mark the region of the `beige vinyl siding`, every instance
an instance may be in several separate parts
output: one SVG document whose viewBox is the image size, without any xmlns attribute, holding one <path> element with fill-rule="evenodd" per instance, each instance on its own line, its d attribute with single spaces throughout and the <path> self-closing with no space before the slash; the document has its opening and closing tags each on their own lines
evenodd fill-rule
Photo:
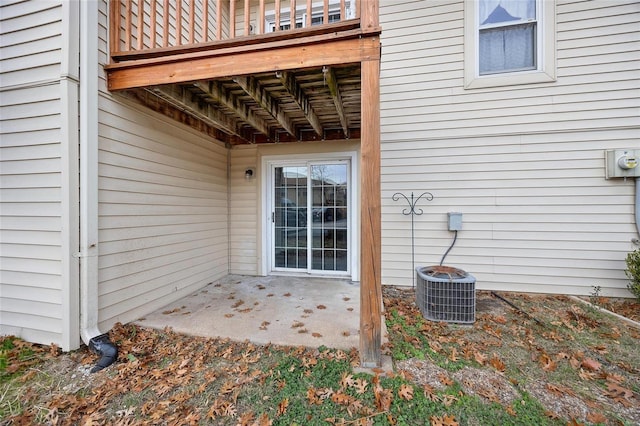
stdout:
<svg viewBox="0 0 640 426">
<path fill-rule="evenodd" d="M 14 2 L 4 1 L 1 6 L 1 14 L 0 45 L 2 49 L 1 69 L 2 87 L 14 87 L 22 85 L 32 85 L 37 82 L 49 82 L 60 78 L 62 15 L 60 1 Z"/>
<path fill-rule="evenodd" d="M 230 151 L 230 190 L 229 194 L 230 210 L 229 222 L 230 228 L 230 272 L 235 274 L 258 275 L 258 246 L 260 234 L 258 228 L 259 177 L 257 163 L 257 149 L 255 145 L 233 147 Z M 245 171 L 249 168 L 253 169 L 254 177 L 250 180 L 245 179 Z"/>
<path fill-rule="evenodd" d="M 99 120 L 99 306 L 100 329 L 109 329 L 116 321 L 127 322 L 191 293 L 218 278 L 228 273 L 228 258 L 226 148 L 133 105 L 119 102 L 105 94 L 101 94 Z"/>
<path fill-rule="evenodd" d="M 578 294 L 588 295 L 599 285 L 607 295 L 628 296 L 624 271 L 626 254 L 635 248 L 630 240 L 637 237 L 634 221 L 634 183 L 630 180 L 605 180 L 604 153 L 607 149 L 640 147 L 640 32 L 640 2 L 628 1 L 557 2 L 557 82 L 466 90 L 463 86 L 463 1 L 406 1 L 401 3 L 382 0 L 380 13 L 382 25 L 381 118 L 383 223 L 382 227 L 383 283 L 412 285 L 410 219 L 402 214 L 403 204 L 390 199 L 395 192 L 418 195 L 427 190 L 434 194 L 433 202 L 419 201 L 424 214 L 415 218 L 416 265 L 438 264 L 454 236 L 447 229 L 447 211 L 463 212 L 462 230 L 445 263 L 461 267 L 476 276 L 478 288 Z"/>
<path fill-rule="evenodd" d="M 70 173 L 67 140 L 63 140 L 66 113 L 64 109 L 67 83 L 61 75 L 63 14 L 60 2 L 14 2 L 4 1 L 0 7 L 0 134 L 1 142 L 0 167 L 0 334 L 13 334 L 32 342 L 46 344 L 55 343 L 67 350 L 78 346 L 77 329 L 69 330 L 77 320 L 69 320 L 69 288 L 76 281 L 69 275 L 72 253 L 78 250 L 67 234 L 73 209 L 65 192 L 70 189 L 63 183 Z"/>
<path fill-rule="evenodd" d="M 117 322 L 129 322 L 193 292 L 229 273 L 228 253 L 227 150 L 222 144 L 134 103 L 119 95 L 107 91 L 103 73 L 99 73 L 99 109 L 98 228 L 99 250 L 98 270 L 99 324 L 101 330 L 107 330 Z M 100 28 L 99 59 L 102 64 L 108 62 L 106 38 L 107 4 L 101 1 L 99 20 Z"/>
</svg>

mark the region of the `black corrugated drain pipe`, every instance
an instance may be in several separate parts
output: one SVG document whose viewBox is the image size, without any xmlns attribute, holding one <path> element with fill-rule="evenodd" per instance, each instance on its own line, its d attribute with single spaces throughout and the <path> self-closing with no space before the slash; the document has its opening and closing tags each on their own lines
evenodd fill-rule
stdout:
<svg viewBox="0 0 640 426">
<path fill-rule="evenodd" d="M 107 367 L 115 362 L 117 358 L 118 352 L 117 346 L 110 341 L 107 334 L 102 334 L 90 339 L 88 346 L 91 351 L 101 356 L 100 360 L 98 362 L 89 372 L 93 373 L 97 372 Z"/>
</svg>

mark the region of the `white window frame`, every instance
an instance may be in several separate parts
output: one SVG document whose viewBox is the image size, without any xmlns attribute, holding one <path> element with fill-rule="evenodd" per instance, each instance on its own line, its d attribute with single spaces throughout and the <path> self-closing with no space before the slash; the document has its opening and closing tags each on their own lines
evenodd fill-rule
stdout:
<svg viewBox="0 0 640 426">
<path fill-rule="evenodd" d="M 464 5 L 464 85 L 465 89 L 471 89 L 515 85 L 552 82 L 556 81 L 556 15 L 555 0 L 536 0 L 537 18 L 536 69 L 528 70 L 501 72 L 483 75 L 479 74 L 479 9 L 478 0 L 465 0 Z"/>
<path fill-rule="evenodd" d="M 297 22 L 302 24 L 302 28 L 306 28 L 307 15 L 306 10 L 306 5 L 297 5 L 296 10 Z M 265 28 L 267 33 L 271 33 L 275 31 L 275 12 L 271 12 L 265 15 Z M 348 0 L 345 4 L 345 17 L 341 17 L 341 20 L 353 19 L 355 11 L 353 9 L 354 2 Z M 324 3 L 314 3 L 312 6 L 312 18 L 323 17 L 323 13 Z M 290 9 L 285 9 L 281 11 L 280 21 L 280 25 L 286 25 L 291 23 L 291 13 Z M 338 0 L 334 0 L 329 2 L 329 16 L 333 13 L 340 12 L 340 4 Z"/>
</svg>

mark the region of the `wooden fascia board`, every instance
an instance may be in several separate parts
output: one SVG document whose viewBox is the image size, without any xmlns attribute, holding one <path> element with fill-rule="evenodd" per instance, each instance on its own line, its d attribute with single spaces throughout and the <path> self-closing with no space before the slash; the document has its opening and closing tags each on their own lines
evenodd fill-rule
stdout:
<svg viewBox="0 0 640 426">
<path fill-rule="evenodd" d="M 335 72 L 333 68 L 329 67 L 326 73 L 326 81 L 338 115 L 340 120 L 341 125 L 346 136 L 349 137 L 349 130 L 348 132 L 349 125 L 347 117 L 344 110 L 340 91 Z"/>
<path fill-rule="evenodd" d="M 275 46 L 270 49 L 228 49 L 211 52 L 207 55 L 200 54 L 175 56 L 161 60 L 155 59 L 138 61 L 134 64 L 114 64 L 105 66 L 108 82 L 108 88 L 113 91 L 150 86 L 220 78 L 237 75 L 247 75 L 256 73 L 282 71 L 295 69 L 356 63 L 380 57 L 379 40 L 378 34 L 361 38 L 338 39 L 319 43 Z"/>
<path fill-rule="evenodd" d="M 312 107 L 308 98 L 296 81 L 294 76 L 288 72 L 282 72 L 279 78 L 280 81 L 283 85 L 285 90 L 295 100 L 296 104 L 303 113 L 315 132 L 321 137 L 323 136 L 323 130 L 319 119 Z"/>
<path fill-rule="evenodd" d="M 257 130 L 269 137 L 270 133 L 268 124 L 262 119 L 239 105 L 222 90 L 219 83 L 215 82 L 210 82 L 206 83 L 202 82 L 194 83 L 194 85 L 216 101 L 222 104 L 226 107 L 232 110 L 245 121 Z"/>
<path fill-rule="evenodd" d="M 263 88 L 255 78 L 251 77 L 237 77 L 233 80 L 256 102 L 274 118 L 288 133 L 297 138 L 294 125 L 291 120 L 287 115 L 280 107 L 278 103 L 274 101 L 270 94 Z"/>
</svg>

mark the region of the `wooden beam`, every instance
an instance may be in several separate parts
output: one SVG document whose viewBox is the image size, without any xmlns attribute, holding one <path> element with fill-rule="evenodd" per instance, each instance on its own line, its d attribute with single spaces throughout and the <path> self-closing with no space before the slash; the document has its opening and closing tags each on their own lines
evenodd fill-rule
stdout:
<svg viewBox="0 0 640 426">
<path fill-rule="evenodd" d="M 253 127 L 268 137 L 270 136 L 270 132 L 269 127 L 265 120 L 257 116 L 242 105 L 240 105 L 223 90 L 219 82 L 212 81 L 210 82 L 200 82 L 194 83 L 194 86 L 198 87 L 200 90 L 217 102 L 232 110 L 245 121 Z"/>
<path fill-rule="evenodd" d="M 379 55 L 379 45 L 375 43 L 376 37 L 354 38 L 331 40 L 330 35 L 317 36 L 324 42 L 298 44 L 282 41 L 246 47 L 238 47 L 181 55 L 175 55 L 169 58 L 156 58 L 138 61 L 134 64 L 111 64 L 104 67 L 107 73 L 109 90 L 120 90 L 141 87 L 209 79 L 273 71 L 316 67 L 356 63 Z"/>
<path fill-rule="evenodd" d="M 290 118 L 280 107 L 278 103 L 274 101 L 269 93 L 265 89 L 261 87 L 256 79 L 252 77 L 235 77 L 234 80 L 245 92 L 275 119 L 277 120 L 281 127 L 285 129 L 288 133 L 297 138 L 294 126 Z"/>
<path fill-rule="evenodd" d="M 160 86 L 149 88 L 150 92 L 163 99 L 179 109 L 183 110 L 188 113 L 209 125 L 220 129 L 229 134 L 245 139 L 237 130 L 237 121 L 214 108 L 209 104 L 203 106 L 193 100 L 193 94 L 180 85 L 169 85 L 167 86 Z"/>
<path fill-rule="evenodd" d="M 231 144 L 238 143 L 238 138 L 225 133 L 215 127 L 205 123 L 201 120 L 185 112 L 182 108 L 178 109 L 167 101 L 146 89 L 134 89 L 136 90 L 120 92 L 118 95 L 166 116 L 176 121 L 186 125 L 204 134 L 222 142 Z"/>
<path fill-rule="evenodd" d="M 381 267 L 381 207 L 380 164 L 380 59 L 365 60 L 361 64 L 361 180 L 360 198 L 361 207 L 360 282 L 360 346 L 361 364 L 365 367 L 375 367 L 381 365 L 382 315 Z"/>
<path fill-rule="evenodd" d="M 320 120 L 314 111 L 308 98 L 300 86 L 296 81 L 294 76 L 289 72 L 280 72 L 278 78 L 283 85 L 286 92 L 290 94 L 294 99 L 297 105 L 304 114 L 307 120 L 317 134 L 321 137 L 323 136 L 323 129 Z"/>
<path fill-rule="evenodd" d="M 340 121 L 343 131 L 347 138 L 349 138 L 349 124 L 348 119 L 344 110 L 342 99 L 340 91 L 334 69 L 328 66 L 325 74 L 326 82 L 328 87 L 339 117 Z"/>
</svg>

